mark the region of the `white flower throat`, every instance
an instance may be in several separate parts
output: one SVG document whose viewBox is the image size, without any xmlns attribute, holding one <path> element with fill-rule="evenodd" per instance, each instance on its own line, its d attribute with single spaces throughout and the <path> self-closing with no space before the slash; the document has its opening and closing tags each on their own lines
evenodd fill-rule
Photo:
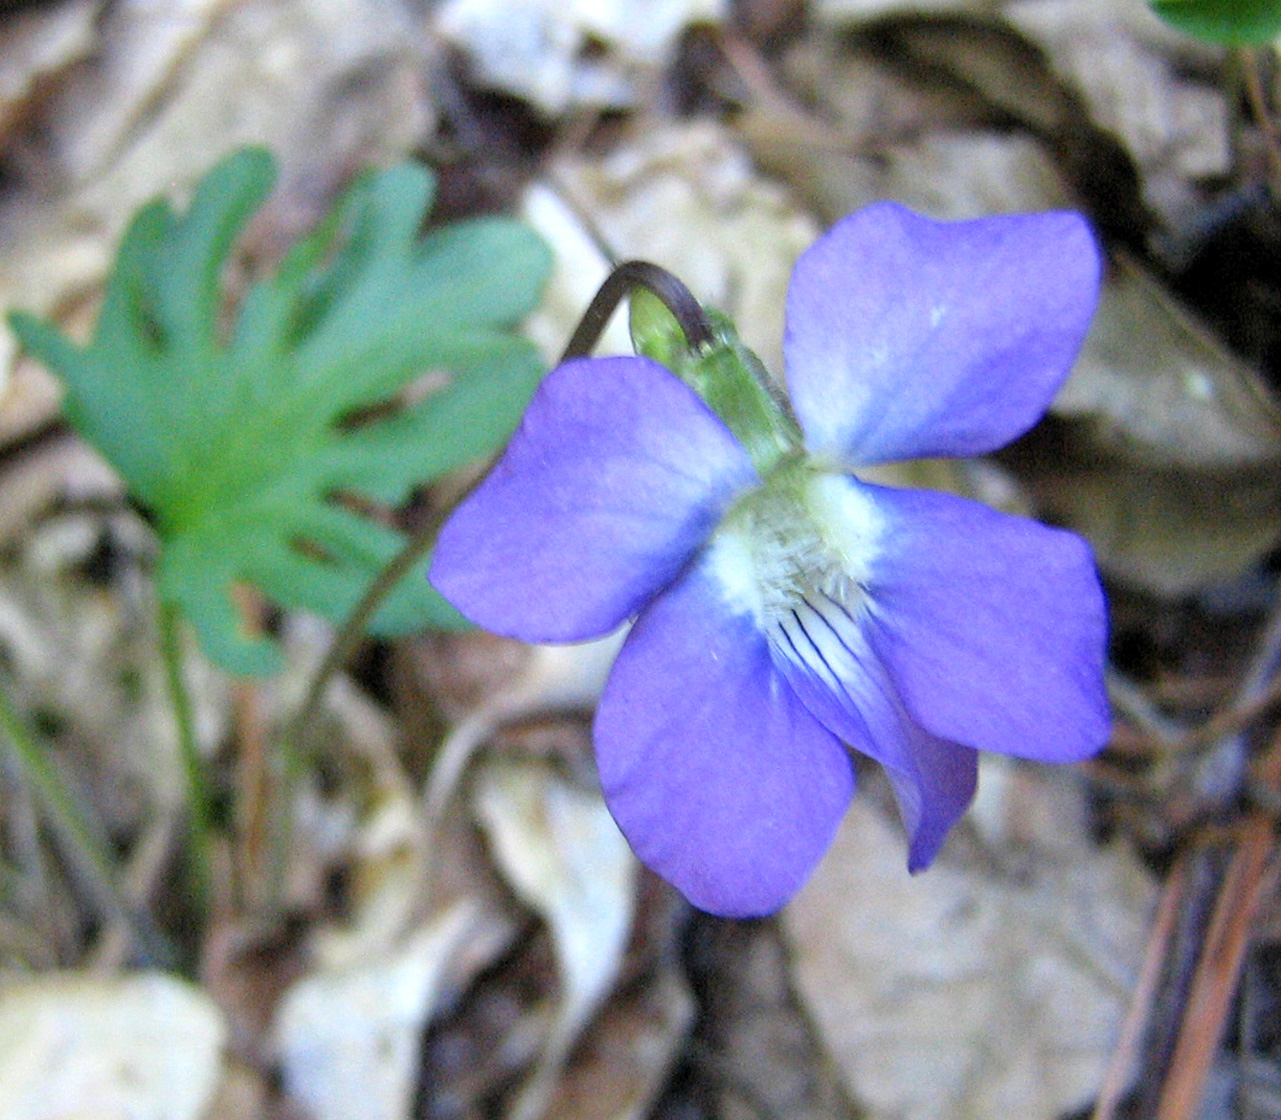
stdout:
<svg viewBox="0 0 1281 1120">
<path fill-rule="evenodd" d="M 694 353 L 676 350 L 675 371 L 690 385 L 739 441 L 764 482 L 735 500 L 711 538 L 709 560 L 729 604 L 737 613 L 747 613 L 776 641 L 804 617 L 835 615 L 838 630 L 856 626 L 868 603 L 867 588 L 884 523 L 872 499 L 856 479 L 806 454 L 801 430 L 784 393 L 756 356 L 739 341 L 731 323 L 717 316 L 717 337 L 711 345 Z"/>
<path fill-rule="evenodd" d="M 783 464 L 762 485 L 738 498 L 712 537 L 709 560 L 730 604 L 738 611 L 751 613 L 762 629 L 772 630 L 803 608 L 822 609 L 838 604 L 852 618 L 861 614 L 867 602 L 867 588 L 884 523 L 872 501 L 853 478 L 826 470 L 806 458 Z"/>
</svg>

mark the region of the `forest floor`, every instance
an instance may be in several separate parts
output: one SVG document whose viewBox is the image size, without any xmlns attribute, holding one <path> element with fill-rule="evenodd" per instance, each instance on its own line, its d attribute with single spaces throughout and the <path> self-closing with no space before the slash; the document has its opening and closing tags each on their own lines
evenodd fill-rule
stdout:
<svg viewBox="0 0 1281 1120">
<path fill-rule="evenodd" d="M 870 201 L 890 197 L 941 219 L 1070 207 L 1088 216 L 1109 259 L 1101 310 L 1071 379 L 1039 427 L 992 459 L 902 466 L 889 481 L 953 490 L 1078 530 L 1093 544 L 1111 603 L 1109 748 L 1086 764 L 1056 768 L 985 757 L 978 799 L 931 870 L 910 878 L 893 798 L 871 765 L 833 847 L 804 891 L 774 918 L 736 922 L 703 914 L 636 862 L 603 806 L 592 761 L 590 713 L 615 646 L 529 647 L 478 632 L 364 641 L 326 689 L 297 782 L 284 783 L 273 750 L 333 638 L 329 625 L 243 595 L 244 626 L 279 636 L 287 667 L 274 677 L 231 678 L 179 631 L 195 736 L 213 793 L 214 850 L 206 898 L 193 902 L 184 780 L 157 625 L 154 533 L 114 472 L 65 422 L 58 382 L 0 325 L 0 681 L 13 729 L 39 754 L 0 753 L 0 1115 L 10 1120 L 70 1118 L 660 1120 L 1281 1119 L 1281 916 L 1276 819 L 1281 807 L 1281 609 L 1276 551 L 1281 490 L 1281 70 L 1276 52 L 1231 53 L 1168 28 L 1139 0 L 171 0 L 0 1 L 0 309 L 32 311 L 88 338 L 121 234 L 138 207 L 160 194 L 185 207 L 200 175 L 241 144 L 266 146 L 281 170 L 226 279 L 228 300 L 272 267 L 362 169 L 418 160 L 438 179 L 432 223 L 498 212 L 521 217 L 548 241 L 556 262 L 540 307 L 522 329 L 552 364 L 613 260 L 651 259 L 732 317 L 771 370 L 782 370 L 783 302 L 792 263 L 827 225 Z M 395 513 L 409 527 L 455 500 L 481 465 Z M 282 810 L 294 819 L 281 882 L 274 882 L 267 837 Z"/>
</svg>

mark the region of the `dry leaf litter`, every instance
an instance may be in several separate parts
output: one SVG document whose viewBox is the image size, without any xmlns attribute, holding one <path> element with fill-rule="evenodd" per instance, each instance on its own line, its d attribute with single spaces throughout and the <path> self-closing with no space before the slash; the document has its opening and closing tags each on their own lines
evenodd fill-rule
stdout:
<svg viewBox="0 0 1281 1120">
<path fill-rule="evenodd" d="M 181 787 L 155 642 L 151 536 L 109 470 L 58 421 L 58 389 L 0 326 L 0 658 L 15 699 L 116 851 L 130 903 L 182 937 L 188 960 L 150 963 L 100 899 L 13 765 L 0 766 L 0 1116 L 37 1120 L 66 1117 L 663 1120 L 776 1116 L 812 1120 L 1117 1117 L 1281 1117 L 1281 913 L 1276 904 L 1277 767 L 1257 764 L 1276 734 L 1277 582 L 1281 231 L 1263 135 L 1230 85 L 1226 55 L 1169 30 L 1138 0 L 646 0 L 636 3 L 362 0 L 50 0 L 0 7 L 0 301 L 89 329 L 117 239 L 137 205 L 160 192 L 180 199 L 215 158 L 242 142 L 268 145 L 283 168 L 277 191 L 253 225 L 232 288 L 277 257 L 361 167 L 414 155 L 436 169 L 447 214 L 518 210 L 554 247 L 556 272 L 527 333 L 552 361 L 613 259 L 654 259 L 735 318 L 770 366 L 781 368 L 782 297 L 793 260 L 827 222 L 877 197 L 894 197 L 942 217 L 1073 205 L 1090 213 L 1112 256 L 1098 323 L 1052 417 L 998 460 L 898 466 L 889 480 L 948 488 L 1077 527 L 1095 544 L 1112 597 L 1116 733 L 1108 754 L 1073 773 L 989 765 L 979 802 L 934 871 L 910 880 L 885 796 L 860 800 L 809 888 L 777 920 L 734 924 L 697 914 L 635 863 L 595 791 L 588 721 L 618 639 L 582 649 L 528 649 L 478 633 L 365 646 L 327 694 L 297 801 L 283 916 L 266 919 L 228 888 L 207 917 L 191 912 L 180 893 Z M 264 744 L 295 708 L 331 635 L 313 620 L 285 619 L 289 672 L 246 687 L 188 653 L 198 743 L 227 789 L 252 790 Z M 263 861 L 247 794 L 220 867 L 224 887 Z M 1266 50 L 1259 71 L 1281 116 L 1281 68 Z M 1186 1101 L 1175 1068 L 1206 1070 Z M 1199 967 L 1211 936 L 1227 975 Z M 627 348 L 620 322 L 603 346 Z"/>
</svg>

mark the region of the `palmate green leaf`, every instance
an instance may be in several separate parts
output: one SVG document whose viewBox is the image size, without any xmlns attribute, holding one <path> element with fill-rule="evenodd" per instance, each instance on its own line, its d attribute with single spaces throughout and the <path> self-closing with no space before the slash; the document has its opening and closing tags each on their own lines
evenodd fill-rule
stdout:
<svg viewBox="0 0 1281 1120">
<path fill-rule="evenodd" d="M 159 200 L 138 212 L 121 245 L 92 342 L 80 349 L 48 324 L 18 313 L 11 322 L 25 346 L 58 373 L 67 386 L 66 413 L 75 427 L 109 459 L 153 518 L 161 543 L 159 594 L 185 611 L 209 656 L 235 673 L 264 673 L 280 666 L 275 643 L 243 634 L 231 597 L 233 584 L 247 581 L 284 608 L 309 610 L 338 623 L 404 543 L 402 535 L 358 511 L 370 503 L 398 503 L 415 487 L 498 447 L 513 429 L 543 369 L 534 349 L 512 329 L 535 306 L 551 260 L 538 236 L 512 220 L 478 219 L 418 235 L 432 197 L 433 181 L 427 170 L 409 163 L 359 179 L 316 231 L 296 245 L 274 273 L 250 288 L 228 327 L 221 278 L 238 234 L 272 187 L 275 164 L 266 152 L 246 148 L 210 170 L 183 216 Z M 425 561 L 396 587 L 372 620 L 373 632 L 389 636 L 428 625 L 457 626 L 462 621 L 425 581 Z M 406 409 L 380 408 L 412 379 L 430 370 L 449 374 L 447 386 Z"/>
<path fill-rule="evenodd" d="M 1206 41 L 1231 45 L 1260 45 L 1281 36 L 1281 0 L 1150 0 L 1153 10 L 1169 24 L 1190 35 Z"/>
</svg>

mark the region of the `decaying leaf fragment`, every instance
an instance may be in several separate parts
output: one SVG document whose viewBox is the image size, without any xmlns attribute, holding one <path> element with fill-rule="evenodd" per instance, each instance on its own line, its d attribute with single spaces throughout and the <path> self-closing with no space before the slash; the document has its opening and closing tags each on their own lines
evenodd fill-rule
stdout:
<svg viewBox="0 0 1281 1120">
<path fill-rule="evenodd" d="M 928 873 L 910 878 L 902 866 L 901 842 L 880 810 L 866 800 L 857 801 L 812 882 L 782 915 L 794 956 L 796 985 L 853 1097 L 865 1103 L 869 1120 L 989 1120 L 993 1117 L 1053 1120 L 1090 1100 L 1114 1042 L 1140 952 L 1154 888 L 1133 857 L 1120 847 L 1095 849 L 1084 835 L 1079 794 L 1060 777 L 1014 767 L 1015 816 L 1034 823 L 1019 846 L 1004 839 L 987 866 L 979 855 L 961 863 L 957 842 Z"/>
<path fill-rule="evenodd" d="M 541 1114 L 563 1064 L 582 1029 L 612 987 L 620 966 L 632 920 L 637 864 L 599 795 L 578 789 L 557 776 L 549 765 L 495 760 L 482 768 L 476 779 L 476 810 L 489 837 L 499 864 L 517 894 L 540 914 L 550 927 L 561 977 L 561 995 L 542 1056 L 512 1115 L 532 1120 Z"/>
<path fill-rule="evenodd" d="M 360 165 L 394 163 L 430 135 L 435 123 L 434 107 L 424 93 L 422 46 L 408 5 L 375 0 L 181 0 L 157 6 L 155 0 L 27 5 L 27 6 L 33 17 L 48 12 L 64 48 L 85 56 L 87 65 L 61 69 L 56 55 L 16 65 L 6 81 L 6 63 L 0 58 L 0 121 L 5 117 L 5 88 L 12 94 L 17 142 L 32 132 L 40 174 L 8 181 L 0 200 L 0 304 L 54 316 L 82 310 L 98 288 L 111 261 L 111 251 L 132 212 L 153 195 L 187 187 L 211 160 L 241 143 L 269 146 L 282 163 L 282 192 L 266 233 L 280 244 L 312 224 L 326 201 Z M 17 340 L 0 323 L 0 386 L 13 364 Z M 34 119 L 28 120 L 26 88 L 34 75 L 40 104 Z M 84 43 L 76 22 L 92 21 L 90 41 Z"/>
<path fill-rule="evenodd" d="M 1234 577 L 1265 553 L 1279 537 L 1274 512 L 1281 495 L 1281 406 L 1257 373 L 1197 325 L 1164 288 L 1123 255 L 1115 262 L 1089 337 L 1073 374 L 1055 402 L 1054 413 L 1072 421 L 1065 444 L 1053 458 L 1030 454 L 1024 472 L 1052 514 L 1089 537 L 1105 570 L 1143 589 L 1177 595 Z"/>
<path fill-rule="evenodd" d="M 1281 406 L 1253 369 L 1230 353 L 1182 310 L 1172 296 L 1131 258 L 1121 254 L 1115 260 L 1087 342 L 1070 378 L 1053 404 L 1057 415 L 1086 420 L 1094 446 L 1128 455 L 1152 466 L 1199 468 L 1249 467 L 1281 461 Z"/>
<path fill-rule="evenodd" d="M 114 978 L 55 973 L 0 987 L 0 1114 L 8 1120 L 61 1120 L 68 1117 L 150 1117 L 159 1120 L 199 1120 L 205 1115 L 217 1085 L 226 1030 L 218 1009 L 206 995 L 187 983 L 159 973 L 141 973 Z"/>
<path fill-rule="evenodd" d="M 531 0 L 516 5 L 503 0 L 447 0 L 437 14 L 437 27 L 444 37 L 468 52 L 480 81 L 516 94 L 551 114 L 582 105 L 613 107 L 631 104 L 647 75 L 652 79 L 671 54 L 684 27 L 695 21 L 720 21 L 728 6 L 724 0 L 649 0 L 641 5 L 632 0 Z"/>
<path fill-rule="evenodd" d="M 97 0 L 74 0 L 70 2 L 17 13 L 5 12 L 4 34 L 0 38 L 0 150 L 6 146 L 12 130 L 18 125 L 37 99 L 41 88 L 48 85 L 52 78 L 83 57 L 91 45 L 93 25 L 100 5 Z"/>
<path fill-rule="evenodd" d="M 451 964 L 484 919 L 480 909 L 462 902 L 425 925 L 396 949 L 342 969 L 313 972 L 288 991 L 277 1013 L 275 1030 L 287 1093 L 316 1120 L 399 1120 L 408 1115 L 417 1073 L 417 1052 L 421 1033 L 439 997 L 441 983 Z"/>
<path fill-rule="evenodd" d="M 556 1120 L 643 1120 L 653 1114 L 653 1106 L 682 1050 L 682 1045 L 695 1013 L 694 1001 L 674 959 L 658 965 L 655 972 L 612 997 L 584 1035 L 581 1046 L 556 1085 L 543 1114 Z"/>
</svg>

